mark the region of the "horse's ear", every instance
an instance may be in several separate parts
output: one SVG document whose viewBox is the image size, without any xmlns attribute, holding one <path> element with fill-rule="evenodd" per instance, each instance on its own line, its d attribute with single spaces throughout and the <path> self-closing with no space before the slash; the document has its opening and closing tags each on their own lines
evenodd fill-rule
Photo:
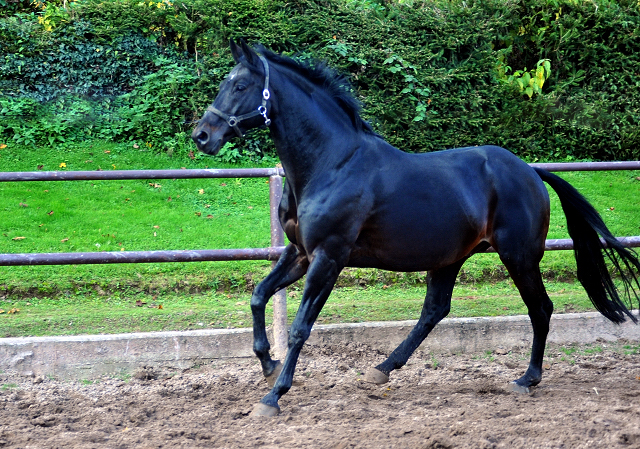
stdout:
<svg viewBox="0 0 640 449">
<path fill-rule="evenodd" d="M 240 39 L 238 44 L 231 39 L 230 42 L 230 48 L 233 58 L 236 63 L 241 63 L 243 60 L 250 65 L 254 65 L 257 59 L 257 55 L 253 49 L 242 39 Z"/>
<path fill-rule="evenodd" d="M 254 50 L 242 39 L 241 39 L 240 43 L 242 50 L 243 54 L 250 65 L 254 65 L 258 59 L 258 57 Z"/>
<path fill-rule="evenodd" d="M 231 53 L 233 58 L 236 63 L 239 63 L 242 56 L 241 54 L 241 50 L 237 44 L 235 43 L 233 39 L 230 39 L 229 44 Z"/>
</svg>

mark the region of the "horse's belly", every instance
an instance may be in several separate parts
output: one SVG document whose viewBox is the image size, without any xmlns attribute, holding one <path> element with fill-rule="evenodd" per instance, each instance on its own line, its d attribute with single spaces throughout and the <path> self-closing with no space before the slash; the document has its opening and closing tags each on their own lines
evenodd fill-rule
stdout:
<svg viewBox="0 0 640 449">
<path fill-rule="evenodd" d="M 406 234 L 385 239 L 374 243 L 371 239 L 367 239 L 366 244 L 356 245 L 350 256 L 348 266 L 357 267 L 367 267 L 395 271 L 426 271 L 447 266 L 468 255 L 480 242 L 484 236 L 476 232 L 472 233 L 465 232 L 455 235 L 423 235 L 419 236 Z M 359 243 L 365 243 L 365 239 L 359 239 Z"/>
</svg>

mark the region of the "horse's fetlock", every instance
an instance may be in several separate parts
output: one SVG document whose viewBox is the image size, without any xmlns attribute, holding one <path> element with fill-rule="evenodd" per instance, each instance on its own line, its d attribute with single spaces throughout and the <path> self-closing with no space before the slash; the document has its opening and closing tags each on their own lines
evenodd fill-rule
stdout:
<svg viewBox="0 0 640 449">
<path fill-rule="evenodd" d="M 264 357 L 269 355 L 270 348 L 270 344 L 264 345 L 260 344 L 262 345 L 254 345 L 253 350 L 254 354 L 260 359 Z"/>
</svg>

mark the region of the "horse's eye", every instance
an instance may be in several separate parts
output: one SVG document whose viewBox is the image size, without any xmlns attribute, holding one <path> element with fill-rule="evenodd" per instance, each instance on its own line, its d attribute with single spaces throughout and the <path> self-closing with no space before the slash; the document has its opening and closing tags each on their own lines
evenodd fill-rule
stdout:
<svg viewBox="0 0 640 449">
<path fill-rule="evenodd" d="M 236 85 L 234 90 L 237 92 L 240 92 L 245 90 L 246 89 L 246 85 L 242 84 L 237 84 L 239 85 Z"/>
</svg>

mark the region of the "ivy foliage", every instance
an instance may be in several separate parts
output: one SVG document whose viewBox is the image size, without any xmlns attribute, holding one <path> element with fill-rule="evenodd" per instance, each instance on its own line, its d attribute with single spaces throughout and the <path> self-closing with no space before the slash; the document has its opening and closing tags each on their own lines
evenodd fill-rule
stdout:
<svg viewBox="0 0 640 449">
<path fill-rule="evenodd" d="M 640 4 L 635 0 L 508 0 L 181 0 L 58 0 L 52 1 L 0 0 L 0 99 L 0 140 L 31 144 L 49 144 L 92 137 L 149 142 L 155 147 L 172 151 L 182 144 L 195 121 L 214 97 L 220 82 L 233 65 L 227 40 L 244 38 L 303 60 L 323 59 L 350 77 L 356 96 L 364 103 L 364 115 L 385 138 L 403 150 L 418 152 L 489 143 L 501 145 L 530 160 L 637 159 L 640 138 Z M 246 141 L 235 154 L 259 155 L 273 151 L 264 132 Z"/>
</svg>

